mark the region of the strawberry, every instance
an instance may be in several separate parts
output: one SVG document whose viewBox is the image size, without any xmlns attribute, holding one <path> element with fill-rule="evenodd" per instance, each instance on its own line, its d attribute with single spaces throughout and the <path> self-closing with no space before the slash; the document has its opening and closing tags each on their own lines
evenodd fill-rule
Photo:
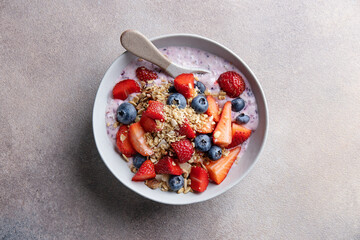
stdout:
<svg viewBox="0 0 360 240">
<path fill-rule="evenodd" d="M 156 176 L 154 164 L 150 161 L 152 160 L 146 160 L 141 166 L 134 176 L 133 175 L 132 181 L 143 181 L 157 177 Z"/>
<path fill-rule="evenodd" d="M 251 130 L 244 127 L 235 123 L 233 123 L 232 126 L 232 143 L 225 148 L 231 148 L 243 143 L 245 141 L 249 138 L 252 132 Z"/>
<path fill-rule="evenodd" d="M 158 78 L 157 74 L 155 72 L 148 69 L 143 66 L 136 68 L 136 74 L 137 78 L 141 81 L 145 81 L 146 82 L 150 80 L 153 80 Z"/>
<path fill-rule="evenodd" d="M 205 134 L 210 133 L 212 133 L 214 130 L 215 126 L 215 122 L 213 122 L 210 118 L 206 118 L 208 119 L 204 121 L 200 124 L 202 124 L 200 128 L 197 129 L 197 132 Z"/>
<path fill-rule="evenodd" d="M 178 76 L 174 79 L 174 86 L 177 91 L 183 95 L 184 95 L 185 98 L 189 98 L 193 97 L 195 93 L 194 82 L 194 77 L 192 73 L 188 74 L 185 74 L 185 73 Z"/>
<path fill-rule="evenodd" d="M 114 99 L 118 99 L 125 100 L 131 93 L 140 92 L 141 90 L 139 84 L 135 81 L 130 79 L 126 79 L 126 80 L 121 81 L 115 85 L 112 91 Z"/>
<path fill-rule="evenodd" d="M 224 180 L 233 164 L 237 157 L 241 149 L 241 147 L 240 146 L 230 150 L 230 152 L 227 156 L 223 156 L 223 157 L 216 161 L 211 161 L 206 167 L 208 171 L 210 179 L 214 181 L 217 184 L 219 184 Z M 191 184 L 192 186 L 192 181 Z"/>
<path fill-rule="evenodd" d="M 162 130 L 157 126 L 157 125 L 156 121 L 149 117 L 145 115 L 142 115 L 141 120 L 140 118 L 140 123 L 143 129 L 147 132 L 157 132 Z"/>
<path fill-rule="evenodd" d="M 136 154 L 136 152 L 134 148 L 132 146 L 128 136 L 128 131 L 129 133 L 128 126 L 126 125 L 121 125 L 116 135 L 116 144 L 119 151 L 123 154 L 128 157 L 130 157 Z"/>
<path fill-rule="evenodd" d="M 149 103 L 149 105 L 145 112 L 142 114 L 148 116 L 148 117 L 153 119 L 156 120 L 164 121 L 163 104 L 162 102 L 150 100 Z"/>
<path fill-rule="evenodd" d="M 176 175 L 180 175 L 184 172 L 183 171 L 177 163 L 171 157 L 167 156 L 159 160 L 157 164 L 155 164 L 155 170 L 156 174 L 167 174 Z"/>
<path fill-rule="evenodd" d="M 245 83 L 242 77 L 237 73 L 233 71 L 229 71 L 220 75 L 218 79 L 218 82 L 222 90 L 226 92 L 228 96 L 234 98 L 239 96 L 245 89 Z"/>
<path fill-rule="evenodd" d="M 215 98 L 210 95 L 209 95 L 206 97 L 208 102 L 208 108 L 206 112 L 207 115 L 209 116 L 213 116 L 213 120 L 216 122 L 218 122 L 220 118 L 219 111 L 219 107 L 215 99 Z"/>
<path fill-rule="evenodd" d="M 208 174 L 205 169 L 202 168 L 197 166 L 195 166 L 191 168 L 190 176 L 189 176 L 191 180 L 191 186 L 192 190 L 199 192 L 204 192 L 206 189 L 209 183 Z"/>
<path fill-rule="evenodd" d="M 231 130 L 232 132 L 231 125 L 231 102 L 229 101 L 224 105 L 220 119 L 214 131 L 213 136 L 213 143 L 221 147 L 225 147 L 229 145 L 231 143 L 232 139 L 232 135 Z"/>
<path fill-rule="evenodd" d="M 191 127 L 187 118 L 185 118 L 185 120 L 180 126 L 180 127 L 179 131 L 180 135 L 185 135 L 187 138 L 192 139 L 196 137 L 194 136 L 196 136 L 194 131 Z"/>
<path fill-rule="evenodd" d="M 130 141 L 134 149 L 139 153 L 144 156 L 149 156 L 153 154 L 154 153 L 152 149 L 147 145 L 145 137 L 145 132 L 143 128 L 141 126 L 140 122 L 138 122 L 130 125 L 129 131 L 129 135 Z"/>
<path fill-rule="evenodd" d="M 194 152 L 194 149 L 192 143 L 187 139 L 182 139 L 184 140 L 180 140 L 171 144 L 172 147 L 176 153 L 178 158 L 179 163 L 184 163 L 191 159 L 192 156 Z"/>
</svg>

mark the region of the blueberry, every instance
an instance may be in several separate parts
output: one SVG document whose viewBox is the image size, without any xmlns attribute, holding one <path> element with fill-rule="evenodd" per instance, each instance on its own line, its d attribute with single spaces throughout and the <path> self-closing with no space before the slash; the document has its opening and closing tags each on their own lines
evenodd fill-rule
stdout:
<svg viewBox="0 0 360 240">
<path fill-rule="evenodd" d="M 208 102 L 205 96 L 201 95 L 198 95 L 193 99 L 191 103 L 191 107 L 198 113 L 205 113 L 207 111 L 208 107 Z"/>
<path fill-rule="evenodd" d="M 222 149 L 220 147 L 216 146 L 212 146 L 208 152 L 208 155 L 211 160 L 217 160 L 221 158 L 222 154 Z"/>
<path fill-rule="evenodd" d="M 241 111 L 245 106 L 245 101 L 241 98 L 237 98 L 231 101 L 232 107 L 232 111 L 237 112 Z"/>
<path fill-rule="evenodd" d="M 131 104 L 127 102 L 123 102 L 117 109 L 117 111 L 116 115 L 118 122 L 125 124 L 129 124 L 133 122 L 135 119 L 137 115 L 137 112 L 134 106 Z"/>
<path fill-rule="evenodd" d="M 178 107 L 179 108 L 183 109 L 185 108 L 187 103 L 185 98 L 182 94 L 178 93 L 173 93 L 175 94 L 170 95 L 167 101 L 167 104 L 170 105 L 174 105 Z"/>
<path fill-rule="evenodd" d="M 175 85 L 173 85 L 169 87 L 168 92 L 171 93 L 177 93 L 177 91 L 174 86 Z"/>
<path fill-rule="evenodd" d="M 199 91 L 202 95 L 204 93 L 206 89 L 205 85 L 201 82 L 199 81 L 195 81 L 195 86 Z"/>
<path fill-rule="evenodd" d="M 133 159 L 133 164 L 136 168 L 140 168 L 140 167 L 147 158 L 143 156 L 140 154 L 136 154 Z"/>
<path fill-rule="evenodd" d="M 169 186 L 171 190 L 176 191 L 177 191 L 183 187 L 184 183 L 184 179 L 182 175 L 176 176 L 178 175 L 172 175 L 171 177 L 170 175 L 169 182 Z"/>
<path fill-rule="evenodd" d="M 245 124 L 249 122 L 250 118 L 249 116 L 244 114 L 245 113 L 242 113 L 236 117 L 236 123 L 241 124 Z"/>
<path fill-rule="evenodd" d="M 200 151 L 205 152 L 209 151 L 209 150 L 211 147 L 211 139 L 208 135 L 202 134 L 197 136 L 194 141 L 195 143 L 195 148 Z"/>
</svg>

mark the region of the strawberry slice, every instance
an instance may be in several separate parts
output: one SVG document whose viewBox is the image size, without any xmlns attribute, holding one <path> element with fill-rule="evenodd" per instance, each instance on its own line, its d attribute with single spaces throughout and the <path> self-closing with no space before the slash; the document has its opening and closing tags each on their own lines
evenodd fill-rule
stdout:
<svg viewBox="0 0 360 240">
<path fill-rule="evenodd" d="M 140 123 L 143 129 L 147 132 L 156 132 L 161 131 L 161 128 L 158 127 L 156 121 L 153 119 L 145 115 L 142 115 L 141 120 L 140 118 Z"/>
<path fill-rule="evenodd" d="M 180 163 L 184 163 L 191 159 L 192 156 L 194 152 L 194 148 L 190 140 L 186 139 L 181 139 L 183 140 L 180 140 L 171 144 L 172 147 L 176 153 L 178 158 L 178 162 Z"/>
<path fill-rule="evenodd" d="M 158 76 L 155 72 L 148 69 L 143 66 L 136 68 L 136 74 L 137 78 L 141 81 L 145 81 L 146 82 L 150 80 L 153 80 L 158 78 Z"/>
<path fill-rule="evenodd" d="M 191 139 L 195 138 L 196 135 L 194 130 L 191 127 L 187 118 L 185 118 L 185 120 L 180 126 L 180 127 L 179 131 L 180 135 L 184 135 L 188 138 Z"/>
<path fill-rule="evenodd" d="M 167 156 L 159 160 L 157 164 L 155 164 L 155 170 L 156 174 L 167 174 L 176 175 L 180 175 L 184 172 L 183 171 L 177 163 L 171 157 Z"/>
<path fill-rule="evenodd" d="M 215 99 L 215 98 L 210 95 L 209 95 L 206 97 L 208 102 L 208 111 L 207 109 L 206 114 L 209 116 L 213 116 L 213 120 L 216 122 L 218 122 L 220 118 L 219 109 L 219 107 Z"/>
<path fill-rule="evenodd" d="M 143 128 L 141 126 L 140 122 L 138 122 L 130 125 L 129 132 L 129 136 L 131 144 L 135 150 L 139 153 L 144 156 L 149 156 L 153 154 L 154 153 L 152 149 L 147 145 L 145 137 L 145 132 Z"/>
<path fill-rule="evenodd" d="M 231 102 L 229 101 L 225 103 L 225 104 L 222 111 L 221 117 L 214 131 L 213 136 L 213 140 L 214 144 L 220 146 L 220 147 L 224 147 L 228 146 L 231 142 L 232 141 L 231 116 Z"/>
<path fill-rule="evenodd" d="M 249 138 L 252 132 L 251 130 L 244 127 L 235 123 L 233 123 L 232 126 L 232 143 L 225 148 L 231 148 L 243 143 L 245 141 Z"/>
<path fill-rule="evenodd" d="M 193 97 L 195 93 L 194 82 L 194 75 L 191 73 L 189 74 L 185 74 L 185 73 L 178 76 L 174 79 L 174 86 L 177 91 L 183 95 L 184 95 L 184 97 L 188 99 L 189 98 Z"/>
<path fill-rule="evenodd" d="M 141 90 L 139 84 L 135 81 L 131 79 L 129 79 L 121 81 L 115 85 L 112 92 L 113 94 L 114 99 L 118 99 L 125 100 L 131 93 L 140 92 L 141 92 Z"/>
<path fill-rule="evenodd" d="M 206 167 L 208 171 L 210 179 L 214 181 L 217 184 L 219 184 L 224 180 L 233 164 L 237 157 L 241 149 L 241 147 L 240 146 L 230 150 L 230 152 L 227 156 L 223 156 L 223 157 L 216 161 L 211 161 Z M 192 186 L 192 181 L 191 184 Z"/>
<path fill-rule="evenodd" d="M 148 117 L 153 119 L 156 120 L 164 121 L 164 117 L 163 108 L 164 106 L 162 102 L 150 100 L 149 103 L 149 105 L 145 112 L 142 114 L 148 116 Z"/>
<path fill-rule="evenodd" d="M 154 164 L 150 161 L 152 160 L 146 160 L 141 166 L 134 176 L 133 175 L 132 181 L 143 181 L 157 177 L 156 176 Z"/>
<path fill-rule="evenodd" d="M 208 174 L 205 169 L 202 168 L 197 166 L 195 166 L 191 168 L 190 176 L 189 177 L 191 180 L 191 186 L 192 190 L 199 192 L 204 192 L 206 189 L 209 183 Z"/>
<path fill-rule="evenodd" d="M 134 148 L 132 146 L 128 136 L 129 130 L 127 125 L 121 125 L 116 135 L 116 144 L 119 151 L 123 154 L 128 157 L 130 157 L 136 154 L 136 152 Z"/>
<path fill-rule="evenodd" d="M 206 118 L 208 119 L 204 121 L 200 124 L 202 124 L 200 128 L 197 129 L 197 132 L 205 134 L 210 133 L 212 133 L 214 130 L 215 126 L 215 122 L 213 122 L 210 118 Z"/>
</svg>

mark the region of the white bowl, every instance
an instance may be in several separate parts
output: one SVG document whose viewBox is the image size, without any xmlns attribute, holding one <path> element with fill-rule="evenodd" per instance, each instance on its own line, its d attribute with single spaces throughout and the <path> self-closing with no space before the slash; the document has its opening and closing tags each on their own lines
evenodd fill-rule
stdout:
<svg viewBox="0 0 360 240">
<path fill-rule="evenodd" d="M 225 180 L 220 185 L 210 184 L 205 192 L 199 193 L 178 194 L 171 192 L 164 192 L 159 189 L 155 190 L 150 189 L 142 182 L 135 182 L 131 181 L 133 175 L 126 163 L 116 151 L 107 134 L 105 119 L 105 112 L 108 97 L 112 89 L 125 66 L 136 57 L 127 51 L 116 59 L 107 71 L 101 83 L 96 96 L 93 112 L 93 128 L 96 145 L 101 156 L 106 165 L 119 181 L 137 193 L 147 198 L 161 203 L 178 205 L 194 203 L 204 201 L 210 199 L 223 193 L 231 188 L 241 181 L 252 168 L 262 150 L 266 139 L 268 124 L 268 118 L 267 107 L 265 97 L 260 85 L 255 76 L 250 69 L 237 55 L 227 48 L 220 44 L 207 38 L 191 34 L 174 34 L 172 35 L 165 35 L 151 39 L 155 46 L 159 48 L 171 46 L 184 46 L 196 48 L 209 52 L 221 57 L 230 62 L 242 72 L 249 82 L 257 102 L 259 118 L 259 125 L 255 132 L 251 137 L 247 150 L 240 160 L 238 164 L 234 164 Z"/>
</svg>

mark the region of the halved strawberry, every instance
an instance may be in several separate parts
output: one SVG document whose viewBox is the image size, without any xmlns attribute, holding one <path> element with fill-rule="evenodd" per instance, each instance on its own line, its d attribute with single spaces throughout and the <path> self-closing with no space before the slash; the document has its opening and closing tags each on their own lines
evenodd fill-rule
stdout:
<svg viewBox="0 0 360 240">
<path fill-rule="evenodd" d="M 219 184 L 224 180 L 233 164 L 237 157 L 241 149 L 241 147 L 240 146 L 230 150 L 230 152 L 227 156 L 223 156 L 223 157 L 216 161 L 211 161 L 206 167 L 208 171 L 210 179 L 214 181 L 217 184 Z"/>
<path fill-rule="evenodd" d="M 113 94 L 114 99 L 118 99 L 125 100 L 131 93 L 140 92 L 141 90 L 139 84 L 135 81 L 131 79 L 127 79 L 121 81 L 115 85 L 112 92 Z"/>
<path fill-rule="evenodd" d="M 171 157 L 167 156 L 159 160 L 157 164 L 155 164 L 155 170 L 156 174 L 167 174 L 176 175 L 180 175 L 184 172 L 183 171 L 177 163 Z"/>
<path fill-rule="evenodd" d="M 123 154 L 128 157 L 130 157 L 136 154 L 136 152 L 134 148 L 132 146 L 128 135 L 129 131 L 128 126 L 126 125 L 121 125 L 116 135 L 116 144 L 119 151 Z"/>
<path fill-rule="evenodd" d="M 209 118 L 208 118 L 205 120 L 201 123 L 200 122 L 201 126 L 201 127 L 197 129 L 197 132 L 200 133 L 206 134 L 208 133 L 212 133 L 214 130 L 216 125 L 214 121 Z"/>
<path fill-rule="evenodd" d="M 140 123 L 143 129 L 147 132 L 154 132 L 161 131 L 161 130 L 157 125 L 156 121 L 153 119 L 145 115 L 142 115 L 141 120 L 140 118 Z"/>
<path fill-rule="evenodd" d="M 191 159 L 192 156 L 194 152 L 194 148 L 190 140 L 186 139 L 181 139 L 183 140 L 180 140 L 171 144 L 172 147 L 176 153 L 178 158 L 178 162 L 180 163 L 184 163 Z"/>
<path fill-rule="evenodd" d="M 197 166 L 195 166 L 191 168 L 190 176 L 189 177 L 191 180 L 191 186 L 192 190 L 199 192 L 204 192 L 206 189 L 209 183 L 208 174 L 205 169 L 202 168 Z"/>
<path fill-rule="evenodd" d="M 144 156 L 149 156 L 153 154 L 154 153 L 152 149 L 147 145 L 145 137 L 145 132 L 143 128 L 141 126 L 140 122 L 138 122 L 130 125 L 129 131 L 129 135 L 130 141 L 134 149 L 139 153 Z"/>
<path fill-rule="evenodd" d="M 244 127 L 235 123 L 233 123 L 232 126 L 232 143 L 225 148 L 231 148 L 243 143 L 245 141 L 249 138 L 252 132 L 251 130 Z"/>
<path fill-rule="evenodd" d="M 191 139 L 195 138 L 196 135 L 194 130 L 191 127 L 187 118 L 186 117 L 184 121 L 180 126 L 180 127 L 179 131 L 180 135 L 184 135 L 188 138 Z"/>
<path fill-rule="evenodd" d="M 222 90 L 226 92 L 228 96 L 232 97 L 233 98 L 238 97 L 245 89 L 245 83 L 242 77 L 237 73 L 233 71 L 229 71 L 220 75 L 218 79 L 218 82 Z"/>
<path fill-rule="evenodd" d="M 164 106 L 162 102 L 150 100 L 149 103 L 149 105 L 145 112 L 142 114 L 148 116 L 148 117 L 153 119 L 156 120 L 164 121 L 164 117 L 163 108 Z"/>
<path fill-rule="evenodd" d="M 228 146 L 231 142 L 232 141 L 231 116 L 231 102 L 229 101 L 225 103 L 225 104 L 222 111 L 221 117 L 213 133 L 213 140 L 214 144 L 220 146 L 220 147 L 224 147 Z"/>
<path fill-rule="evenodd" d="M 146 160 L 141 166 L 134 176 L 133 175 L 132 181 L 143 181 L 157 177 L 156 176 L 154 164 L 150 161 L 152 160 Z"/>
<path fill-rule="evenodd" d="M 219 107 L 215 99 L 215 98 L 210 95 L 209 95 L 206 97 L 208 102 L 208 111 L 207 109 L 206 114 L 209 116 L 213 116 L 213 120 L 216 122 L 218 122 L 220 118 L 219 109 Z"/>
<path fill-rule="evenodd" d="M 184 95 L 185 98 L 189 98 L 193 97 L 195 93 L 194 82 L 194 76 L 192 73 L 188 74 L 185 74 L 185 73 L 178 76 L 174 79 L 174 86 L 177 91 L 183 95 Z"/>
<path fill-rule="evenodd" d="M 143 81 L 148 82 L 146 81 L 157 79 L 158 77 L 156 73 L 148 69 L 143 66 L 136 68 L 136 74 L 137 78 L 141 81 Z"/>
</svg>

